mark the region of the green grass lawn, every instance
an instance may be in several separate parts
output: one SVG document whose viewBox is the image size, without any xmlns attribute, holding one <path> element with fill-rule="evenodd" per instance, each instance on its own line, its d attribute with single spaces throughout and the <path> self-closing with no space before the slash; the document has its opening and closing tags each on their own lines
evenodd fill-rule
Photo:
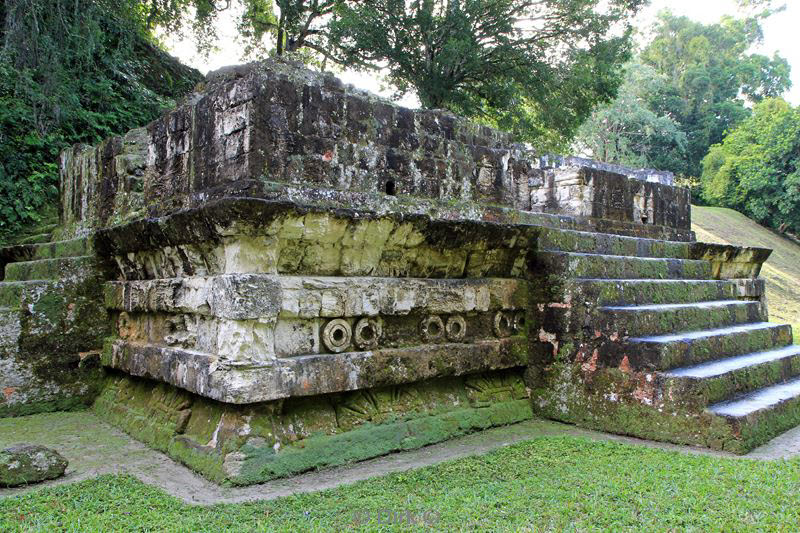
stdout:
<svg viewBox="0 0 800 533">
<path fill-rule="evenodd" d="M 318 493 L 304 494 L 274 501 L 207 507 L 189 506 L 128 476 L 106 476 L 70 485 L 42 489 L 0 501 L 0 530 L 83 531 L 133 530 L 138 531 L 247 531 L 412 530 L 420 526 L 379 524 L 377 512 L 391 509 L 396 517 L 409 511 L 416 520 L 428 520 L 435 530 L 582 530 L 591 529 L 666 530 L 685 529 L 731 531 L 742 530 L 797 530 L 800 520 L 800 461 L 761 461 L 688 455 L 644 447 L 572 437 L 545 437 L 514 445 L 483 456 L 472 457 L 404 473 L 393 474 Z"/>
<path fill-rule="evenodd" d="M 800 245 L 769 230 L 743 215 L 731 209 L 692 206 L 692 229 L 696 232 L 698 241 L 727 243 L 742 246 L 755 246 L 773 249 L 773 253 L 763 267 L 761 275 L 766 281 L 767 289 L 767 298 L 771 321 L 793 324 L 796 332 L 800 330 Z"/>
</svg>

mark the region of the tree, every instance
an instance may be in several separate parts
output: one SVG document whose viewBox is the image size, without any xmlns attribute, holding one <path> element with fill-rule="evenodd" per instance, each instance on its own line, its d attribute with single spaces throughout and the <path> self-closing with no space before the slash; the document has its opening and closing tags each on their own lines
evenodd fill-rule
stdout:
<svg viewBox="0 0 800 533">
<path fill-rule="evenodd" d="M 609 0 L 603 9 L 595 7 L 596 2 L 585 0 L 374 0 L 367 2 L 340 3 L 330 24 L 329 58 L 345 65 L 365 69 L 384 67 L 399 96 L 414 90 L 425 108 L 443 108 L 513 130 L 522 138 L 538 144 L 564 145 L 595 105 L 613 98 L 620 81 L 620 67 L 629 56 L 630 40 L 629 18 L 642 4 L 642 0 Z"/>
<path fill-rule="evenodd" d="M 782 99 L 767 99 L 755 106 L 752 115 L 727 135 L 721 144 L 713 146 L 703 161 L 702 186 L 706 200 L 713 204 L 737 209 L 759 222 L 780 230 L 800 231 L 800 109 L 792 107 Z"/>
<path fill-rule="evenodd" d="M 651 108 L 650 99 L 657 95 L 668 93 L 668 81 L 651 67 L 634 62 L 627 66 L 624 81 L 615 100 L 608 104 L 598 107 L 580 128 L 576 137 L 575 146 L 578 153 L 585 153 L 593 159 L 635 167 L 665 168 L 685 170 L 685 161 L 687 142 L 685 133 L 680 130 L 680 125 L 669 115 L 658 115 Z"/>
<path fill-rule="evenodd" d="M 239 27 L 240 34 L 245 37 L 247 44 L 247 52 L 267 53 L 272 52 L 279 56 L 289 53 L 302 53 L 307 50 L 319 56 L 324 56 L 327 52 L 327 24 L 334 13 L 337 6 L 341 4 L 341 0 L 275 0 L 274 6 L 272 0 L 242 0 L 245 8 Z M 271 40 L 274 40 L 274 48 L 270 48 Z M 278 14 L 275 13 L 274 7 L 278 8 Z"/>
<path fill-rule="evenodd" d="M 747 104 L 782 95 L 790 86 L 788 62 L 776 54 L 771 58 L 757 54 L 749 54 L 748 50 L 762 38 L 759 16 L 742 19 L 723 17 L 718 24 L 705 25 L 664 12 L 660 14 L 654 37 L 642 52 L 640 59 L 666 77 L 672 89 L 651 100 L 651 108 L 657 115 L 673 117 L 687 136 L 688 174 L 698 176 L 701 171 L 701 162 L 711 145 L 721 142 L 725 134 L 745 119 L 750 113 Z"/>
</svg>

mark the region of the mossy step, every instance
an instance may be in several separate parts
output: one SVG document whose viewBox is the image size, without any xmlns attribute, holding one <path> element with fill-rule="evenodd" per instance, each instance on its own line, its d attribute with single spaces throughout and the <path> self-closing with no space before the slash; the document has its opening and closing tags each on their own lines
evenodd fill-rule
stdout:
<svg viewBox="0 0 800 533">
<path fill-rule="evenodd" d="M 59 223 L 57 222 L 49 222 L 51 223 L 46 223 L 41 225 L 36 229 L 38 229 L 37 233 L 46 233 L 44 232 L 50 233 L 52 232 L 59 227 Z"/>
<path fill-rule="evenodd" d="M 94 256 L 78 256 L 76 257 L 67 257 L 20 262 L 7 264 L 5 268 L 5 281 L 46 280 L 54 280 L 74 277 L 87 272 L 93 266 Z"/>
<path fill-rule="evenodd" d="M 537 261 L 545 268 L 553 272 L 576 278 L 597 279 L 711 279 L 711 265 L 709 261 L 668 258 L 651 258 L 571 252 L 537 252 Z"/>
<path fill-rule="evenodd" d="M 637 369 L 667 370 L 722 358 L 787 346 L 792 343 L 792 330 L 790 325 L 783 325 L 764 322 L 732 326 L 703 331 L 689 331 L 673 334 L 630 338 L 625 341 L 625 352 L 631 367 Z"/>
<path fill-rule="evenodd" d="M 689 258 L 690 246 L 688 242 L 669 241 L 625 236 L 612 234 L 547 228 L 543 228 L 538 241 L 538 248 L 543 251 L 559 251 L 592 253 L 625 256 L 645 257 L 678 258 L 685 259 Z"/>
<path fill-rule="evenodd" d="M 91 255 L 90 242 L 88 238 L 78 238 L 74 239 L 45 243 L 34 245 L 32 260 L 45 259 L 50 259 L 64 257 L 75 257 Z"/>
<path fill-rule="evenodd" d="M 726 280 L 685 280 L 619 279 L 571 279 L 571 291 L 583 301 L 595 302 L 601 305 L 632 305 L 686 303 L 733 299 L 737 293 L 735 284 Z"/>
<path fill-rule="evenodd" d="M 675 369 L 662 374 L 665 397 L 673 398 L 685 405 L 703 407 L 726 400 L 738 395 L 756 390 L 800 376 L 800 346 L 792 346 L 746 354 Z"/>
<path fill-rule="evenodd" d="M 27 291 L 35 290 L 38 288 L 44 288 L 54 282 L 50 281 L 35 280 L 33 281 L 0 282 L 0 306 L 14 308 L 19 307 L 23 293 Z"/>
<path fill-rule="evenodd" d="M 732 427 L 732 433 L 738 438 L 725 444 L 725 449 L 737 453 L 744 453 L 770 440 L 781 433 L 800 424 L 800 377 L 757 390 L 731 400 L 711 405 L 708 410 L 715 415 L 724 418 Z"/>
<path fill-rule="evenodd" d="M 36 234 L 24 238 L 19 240 L 18 244 L 36 244 L 49 242 L 52 236 L 51 232 Z"/>
<path fill-rule="evenodd" d="M 633 335 L 649 335 L 667 333 L 678 331 L 699 331 L 739 324 L 761 322 L 767 319 L 764 306 L 756 301 L 734 300 L 686 303 L 613 306 L 599 307 L 600 315 L 594 327 L 604 331 L 616 331 L 624 336 Z"/>
</svg>

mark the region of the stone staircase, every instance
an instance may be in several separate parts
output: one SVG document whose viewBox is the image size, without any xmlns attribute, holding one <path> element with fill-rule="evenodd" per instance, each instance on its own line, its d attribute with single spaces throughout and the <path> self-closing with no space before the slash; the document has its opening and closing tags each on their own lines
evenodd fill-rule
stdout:
<svg viewBox="0 0 800 533">
<path fill-rule="evenodd" d="M 67 409 L 91 403 L 102 375 L 98 365 L 82 361 L 98 351 L 109 329 L 107 316 L 102 304 L 102 280 L 95 266 L 95 261 L 86 238 L 61 241 L 21 244 L 0 249 L 0 380 L 0 416 L 16 415 L 45 411 Z"/>
<path fill-rule="evenodd" d="M 709 257 L 708 247 L 698 243 L 670 242 L 620 236 L 563 231 L 544 231 L 531 273 L 538 286 L 532 319 L 533 355 L 529 381 L 534 391 L 534 408 L 545 416 L 617 433 L 704 446 L 743 453 L 800 423 L 800 347 L 793 346 L 791 326 L 769 323 L 760 279 L 712 279 L 712 261 L 693 257 Z"/>
<path fill-rule="evenodd" d="M 22 245 L 31 244 L 48 243 L 52 241 L 53 237 L 53 233 L 58 227 L 58 221 L 53 221 L 37 226 L 31 229 L 31 231 L 22 236 L 16 243 Z"/>
</svg>

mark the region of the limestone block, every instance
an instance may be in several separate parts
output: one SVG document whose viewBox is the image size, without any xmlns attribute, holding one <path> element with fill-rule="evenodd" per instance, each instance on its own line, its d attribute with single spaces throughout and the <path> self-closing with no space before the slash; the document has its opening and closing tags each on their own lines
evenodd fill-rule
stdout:
<svg viewBox="0 0 800 533">
<path fill-rule="evenodd" d="M 415 382 L 436 377 L 461 376 L 483 371 L 515 368 L 525 365 L 528 359 L 526 338 L 518 334 L 503 338 L 469 343 L 445 343 L 399 348 L 376 349 L 280 358 L 258 364 L 223 360 L 215 356 L 176 348 L 127 342 L 123 340 L 113 341 L 103 356 L 105 364 L 133 375 L 159 380 L 211 399 L 234 404 L 248 404 L 286 398 L 324 394 Z M 308 338 L 308 332 L 301 332 L 303 337 Z"/>
<path fill-rule="evenodd" d="M 280 283 L 275 276 L 256 274 L 230 274 L 228 275 L 176 278 L 119 282 L 107 282 L 104 286 L 105 307 L 119 311 L 132 312 L 155 312 L 188 313 L 238 320 L 276 317 L 280 308 L 281 294 Z"/>
<path fill-rule="evenodd" d="M 771 254 L 772 250 L 763 248 L 751 247 L 741 247 L 711 243 L 693 242 L 690 248 L 690 258 L 708 260 L 712 266 L 712 272 L 714 279 L 757 278 L 763 265 Z"/>
</svg>

